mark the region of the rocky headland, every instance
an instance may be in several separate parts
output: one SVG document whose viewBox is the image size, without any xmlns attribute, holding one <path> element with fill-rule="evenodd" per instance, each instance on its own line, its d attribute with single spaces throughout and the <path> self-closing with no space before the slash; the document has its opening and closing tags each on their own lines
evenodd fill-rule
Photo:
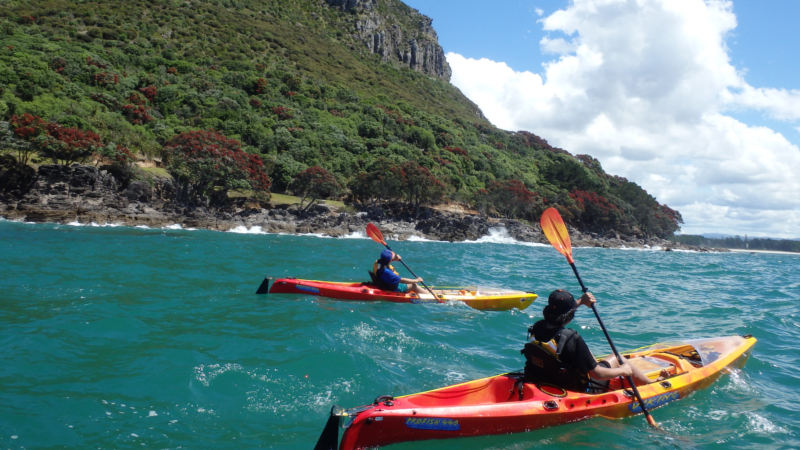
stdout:
<svg viewBox="0 0 800 450">
<path fill-rule="evenodd" d="M 306 211 L 301 211 L 294 205 L 278 205 L 260 204 L 244 200 L 234 201 L 224 208 L 191 207 L 177 203 L 172 179 L 155 177 L 147 181 L 133 181 L 123 186 L 111 172 L 98 167 L 73 164 L 72 166 L 43 165 L 24 183 L 6 178 L 0 170 L 0 218 L 33 222 L 138 225 L 156 228 L 178 224 L 183 227 L 227 231 L 242 227 L 270 233 L 304 234 L 313 233 L 336 237 L 364 231 L 367 223 L 373 222 L 391 239 L 403 240 L 413 236 L 442 241 L 476 240 L 489 234 L 491 228 L 504 228 L 510 237 L 523 242 L 548 243 L 538 225 L 515 220 L 489 218 L 468 212 L 452 211 L 441 208 L 422 208 L 417 211 L 398 203 L 371 206 L 356 212 L 346 212 L 325 204 L 317 205 Z M 662 239 L 627 238 L 623 236 L 603 236 L 592 233 L 584 233 L 570 227 L 570 237 L 574 246 L 659 248 L 666 250 L 684 246 Z"/>
</svg>

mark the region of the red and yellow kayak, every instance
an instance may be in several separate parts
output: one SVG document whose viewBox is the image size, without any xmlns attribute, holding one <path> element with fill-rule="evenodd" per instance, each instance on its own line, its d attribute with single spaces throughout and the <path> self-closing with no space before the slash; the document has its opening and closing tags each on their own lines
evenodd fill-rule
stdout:
<svg viewBox="0 0 800 450">
<path fill-rule="evenodd" d="M 567 391 L 558 387 L 533 383 L 517 383 L 522 378 L 520 373 L 509 373 L 395 398 L 384 396 L 369 405 L 345 410 L 334 406 L 328 425 L 320 438 L 319 448 L 335 448 L 338 437 L 338 422 L 342 419 L 345 430 L 339 448 L 348 450 L 388 445 L 400 442 L 522 432 L 598 417 L 617 419 L 639 414 L 641 409 L 628 387 L 620 379 L 613 380 L 608 391 L 595 394 Z M 631 363 L 643 369 L 653 381 L 649 384 L 637 386 L 648 410 L 662 406 L 684 397 L 692 392 L 709 386 L 729 368 L 743 365 L 756 339 L 750 336 L 728 336 L 718 338 L 689 340 L 678 343 L 657 344 L 626 355 Z M 657 380 L 665 368 L 670 376 Z"/>
<path fill-rule="evenodd" d="M 340 300 L 363 301 L 384 301 L 406 303 L 434 303 L 439 301 L 429 293 L 417 294 L 383 290 L 370 283 L 362 282 L 338 282 L 284 278 L 276 279 L 271 287 L 267 287 L 270 279 L 266 278 L 256 293 L 315 295 Z M 483 310 L 509 310 L 515 308 L 522 310 L 528 307 L 537 297 L 537 293 L 506 289 L 477 287 L 452 288 L 443 289 L 431 287 L 439 300 L 446 302 L 455 301 L 463 302 L 476 309 Z"/>
</svg>

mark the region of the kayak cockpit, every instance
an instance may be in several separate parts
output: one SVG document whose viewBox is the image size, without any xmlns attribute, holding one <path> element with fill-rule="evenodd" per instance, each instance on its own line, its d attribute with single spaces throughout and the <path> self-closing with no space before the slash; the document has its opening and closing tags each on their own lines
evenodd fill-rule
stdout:
<svg viewBox="0 0 800 450">
<path fill-rule="evenodd" d="M 505 374 L 472 381 L 425 392 L 397 398 L 396 402 L 401 402 L 409 407 L 459 406 L 468 405 L 491 404 L 515 400 L 514 390 L 518 379 L 517 374 Z"/>
</svg>

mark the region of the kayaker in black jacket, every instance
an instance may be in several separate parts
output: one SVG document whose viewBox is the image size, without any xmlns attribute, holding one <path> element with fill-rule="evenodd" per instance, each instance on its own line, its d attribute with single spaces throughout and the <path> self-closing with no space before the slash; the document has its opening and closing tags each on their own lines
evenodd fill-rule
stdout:
<svg viewBox="0 0 800 450">
<path fill-rule="evenodd" d="M 586 291 L 577 303 L 568 291 L 558 289 L 552 292 L 548 299 L 548 304 L 543 310 L 544 319 L 538 321 L 529 328 L 529 336 L 533 338 L 525 346 L 522 352 L 526 357 L 525 382 L 547 382 L 570 390 L 585 391 L 601 390 L 608 384 L 607 380 L 621 376 L 632 376 L 637 384 L 649 383 L 650 379 L 625 359 L 621 366 L 614 356 L 598 362 L 581 336 L 575 330 L 564 327 L 574 318 L 575 311 L 581 304 L 591 308 L 596 301 L 594 295 Z"/>
<path fill-rule="evenodd" d="M 402 292 L 412 292 L 421 293 L 425 291 L 416 284 L 424 280 L 420 277 L 412 279 L 400 277 L 396 270 L 392 267 L 391 262 L 401 260 L 401 256 L 390 250 L 386 249 L 381 252 L 379 259 L 373 265 L 373 272 L 381 287 L 387 290 Z"/>
</svg>

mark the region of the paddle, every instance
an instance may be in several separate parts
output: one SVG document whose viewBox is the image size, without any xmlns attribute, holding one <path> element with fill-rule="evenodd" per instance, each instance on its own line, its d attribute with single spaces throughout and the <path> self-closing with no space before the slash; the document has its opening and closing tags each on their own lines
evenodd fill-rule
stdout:
<svg viewBox="0 0 800 450">
<path fill-rule="evenodd" d="M 366 227 L 366 232 L 369 237 L 374 241 L 379 243 L 385 246 L 388 250 L 393 251 L 386 242 L 381 232 L 377 227 L 377 226 L 370 222 Z M 444 303 L 424 282 L 420 282 L 424 288 L 428 290 L 436 301 L 440 303 Z M 401 258 L 400 261 L 403 265 L 415 278 L 419 278 L 408 266 Z"/>
<path fill-rule="evenodd" d="M 551 207 L 545 210 L 541 217 L 540 223 L 542 230 L 549 241 L 554 248 L 566 257 L 584 293 L 588 291 L 581 278 L 575 265 L 572 257 L 571 242 L 567 229 L 560 215 L 556 209 Z M 655 420 L 646 409 L 645 404 L 631 376 L 626 377 L 640 405 L 642 411 L 651 426 L 657 427 Z M 622 364 L 623 360 L 612 341 L 593 303 L 591 308 L 609 344 L 619 363 Z"/>
</svg>

